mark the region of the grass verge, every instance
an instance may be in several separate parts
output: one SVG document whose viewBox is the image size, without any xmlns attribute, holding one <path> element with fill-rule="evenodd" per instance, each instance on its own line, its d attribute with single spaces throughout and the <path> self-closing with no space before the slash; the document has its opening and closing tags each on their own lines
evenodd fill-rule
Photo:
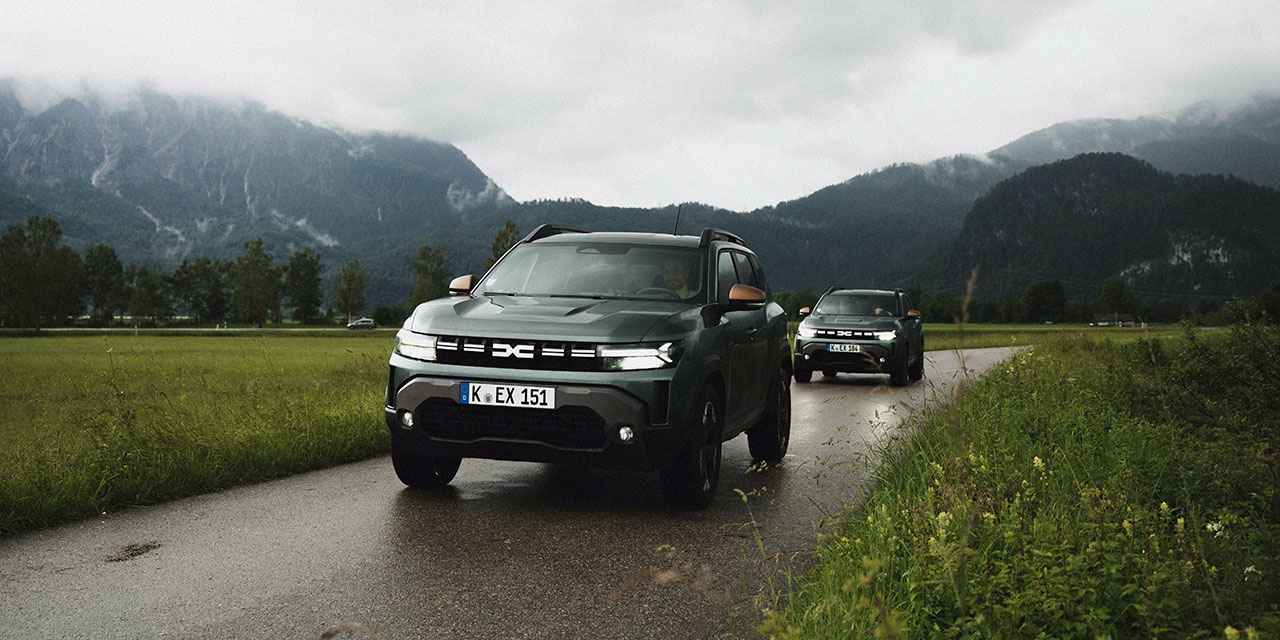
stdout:
<svg viewBox="0 0 1280 640">
<path fill-rule="evenodd" d="M 974 385 L 954 407 L 921 420 L 910 439 L 885 450 L 876 491 L 847 513 L 817 548 L 816 566 L 780 610 L 767 615 L 760 632 L 778 638 L 914 637 L 1278 637 L 1280 624 L 1280 335 L 1276 327 L 1240 322 L 1222 333 L 1119 343 L 1078 339 L 1053 340 L 1024 351 Z"/>
<path fill-rule="evenodd" d="M 166 337 L 107 334 L 89 337 L 0 338 L 0 442 L 0 535 L 131 505 L 140 505 L 373 456 L 387 451 L 390 446 L 380 409 L 391 339 L 360 336 L 306 337 L 293 334 L 222 337 Z"/>
</svg>

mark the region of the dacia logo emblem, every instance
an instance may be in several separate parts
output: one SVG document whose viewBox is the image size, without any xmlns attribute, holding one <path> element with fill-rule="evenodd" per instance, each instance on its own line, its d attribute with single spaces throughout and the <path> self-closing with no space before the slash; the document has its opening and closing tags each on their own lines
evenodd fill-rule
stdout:
<svg viewBox="0 0 1280 640">
<path fill-rule="evenodd" d="M 516 345 L 494 342 L 492 345 L 492 353 L 493 357 L 512 357 L 530 359 L 534 357 L 534 346 L 531 344 L 522 344 Z"/>
</svg>

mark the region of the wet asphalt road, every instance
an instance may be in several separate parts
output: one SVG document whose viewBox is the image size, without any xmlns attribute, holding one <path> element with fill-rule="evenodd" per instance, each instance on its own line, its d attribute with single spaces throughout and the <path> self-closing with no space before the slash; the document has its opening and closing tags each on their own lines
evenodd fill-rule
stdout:
<svg viewBox="0 0 1280 640">
<path fill-rule="evenodd" d="M 887 376 L 816 376 L 811 384 L 793 384 L 793 432 L 785 466 L 751 472 L 745 436 L 725 444 L 720 490 L 712 507 L 700 512 L 676 512 L 663 503 L 656 474 L 621 473 L 539 464 L 465 460 L 457 478 L 443 494 L 406 490 L 396 479 L 386 457 L 88 520 L 0 541 L 0 638 L 319 638 L 328 630 L 341 638 L 698 638 L 751 635 L 772 583 L 783 589 L 782 570 L 802 570 L 813 541 L 843 504 L 854 502 L 866 487 L 875 444 L 898 433 L 903 416 L 947 397 L 963 377 L 955 352 L 930 352 L 924 381 L 898 390 L 887 386 Z M 1007 348 L 965 351 L 965 367 L 978 374 L 1013 353 Z M 107 561 L 129 545 L 159 545 L 128 560 Z"/>
</svg>

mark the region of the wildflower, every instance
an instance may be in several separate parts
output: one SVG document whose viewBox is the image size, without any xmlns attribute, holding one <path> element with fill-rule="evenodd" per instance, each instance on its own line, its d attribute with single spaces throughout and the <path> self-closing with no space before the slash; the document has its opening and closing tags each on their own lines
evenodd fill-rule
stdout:
<svg viewBox="0 0 1280 640">
<path fill-rule="evenodd" d="M 1229 625 L 1223 629 L 1224 637 L 1230 640 L 1238 640 L 1239 636 L 1239 631 L 1233 627 Z"/>
<path fill-rule="evenodd" d="M 1185 519 L 1180 517 L 1177 520 L 1175 524 L 1175 531 L 1180 535 L 1184 532 L 1185 526 Z"/>
<path fill-rule="evenodd" d="M 1245 630 L 1248 640 L 1258 640 L 1261 636 L 1253 626 L 1249 626 Z"/>
<path fill-rule="evenodd" d="M 1131 524 L 1127 519 L 1122 522 L 1122 526 L 1128 535 L 1132 536 L 1133 533 Z"/>
<path fill-rule="evenodd" d="M 995 520 L 995 514 L 991 512 L 983 512 L 982 517 L 989 523 L 993 523 Z"/>
<path fill-rule="evenodd" d="M 1206 530 L 1213 533 L 1215 538 L 1224 536 L 1224 527 L 1222 523 L 1218 522 L 1211 522 L 1206 524 Z"/>
<path fill-rule="evenodd" d="M 1161 514 L 1166 516 L 1170 514 L 1171 510 L 1167 502 L 1162 501 L 1159 506 Z"/>
<path fill-rule="evenodd" d="M 1033 458 L 1033 464 L 1036 468 L 1043 471 L 1045 467 L 1044 463 L 1040 457 L 1037 456 Z"/>
</svg>

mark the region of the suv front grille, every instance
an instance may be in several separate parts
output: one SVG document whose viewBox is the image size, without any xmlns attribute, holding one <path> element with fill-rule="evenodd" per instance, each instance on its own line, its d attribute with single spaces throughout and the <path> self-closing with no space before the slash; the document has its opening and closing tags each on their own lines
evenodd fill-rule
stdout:
<svg viewBox="0 0 1280 640">
<path fill-rule="evenodd" d="M 429 398 L 415 411 L 430 437 L 445 440 L 470 442 L 485 438 L 539 442 L 561 448 L 598 450 L 604 448 L 606 439 L 606 423 L 603 417 L 587 407 L 577 406 L 561 407 L 553 410 L 477 405 L 463 406 L 448 398 Z"/>
<path fill-rule="evenodd" d="M 440 363 L 476 366 L 567 371 L 588 371 L 599 370 L 595 344 L 448 336 L 439 336 L 436 345 L 436 357 Z"/>
<path fill-rule="evenodd" d="M 833 338 L 856 339 L 874 339 L 874 333 L 869 331 L 849 330 L 841 330 L 819 329 L 815 331 L 815 336 L 819 338 Z"/>
</svg>

